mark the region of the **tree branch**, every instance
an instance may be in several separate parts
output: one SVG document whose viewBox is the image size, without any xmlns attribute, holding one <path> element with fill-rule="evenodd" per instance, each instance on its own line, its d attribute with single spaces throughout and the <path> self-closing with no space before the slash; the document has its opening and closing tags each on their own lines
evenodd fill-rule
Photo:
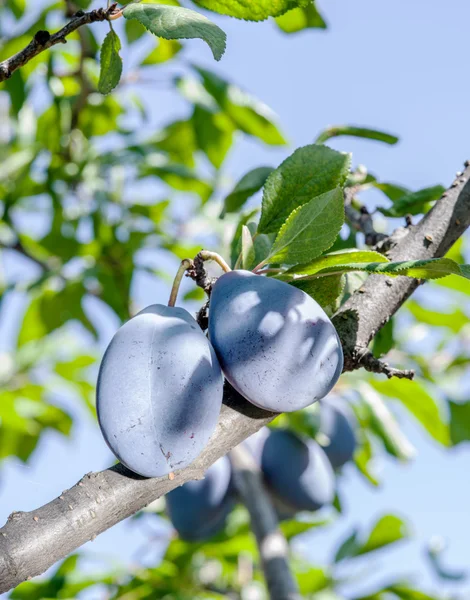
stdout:
<svg viewBox="0 0 470 600">
<path fill-rule="evenodd" d="M 216 430 L 205 450 L 192 465 L 175 473 L 173 478 L 144 479 L 135 475 L 119 465 L 101 472 L 88 474 L 79 483 L 45 506 L 29 513 L 13 513 L 0 531 L 0 592 L 5 592 L 25 580 L 40 574 L 83 544 L 176 487 L 192 479 L 200 478 L 209 466 L 277 416 L 252 406 L 227 384 L 224 395 L 224 404 Z M 345 371 L 361 368 L 364 352 L 372 338 L 420 284 L 419 280 L 402 277 L 392 279 L 379 276 L 372 276 L 339 310 L 334 319 L 345 353 Z M 438 257 L 444 255 L 470 224 L 470 162 L 465 171 L 422 220 L 415 226 L 410 227 L 407 233 L 390 251 L 390 259 L 399 260 Z"/>
<path fill-rule="evenodd" d="M 345 359 L 344 371 L 351 371 L 363 366 L 362 362 L 367 355 L 365 351 L 375 335 L 423 281 L 406 277 L 390 278 L 376 275 L 368 278 L 358 292 L 352 295 L 336 314 L 333 320 L 342 342 Z M 454 243 L 470 225 L 470 163 L 466 162 L 464 173 L 459 175 L 442 197 L 417 225 L 408 227 L 387 254 L 391 260 L 396 261 L 425 259 L 444 256 Z"/>
<path fill-rule="evenodd" d="M 251 520 L 251 526 L 256 538 L 270 600 L 301 600 L 297 584 L 290 570 L 288 558 L 288 543 L 280 531 L 276 512 L 264 487 L 259 468 L 247 450 L 239 445 L 230 452 L 235 485 L 243 503 L 249 512 Z"/>
<path fill-rule="evenodd" d="M 85 13 L 79 10 L 72 19 L 60 30 L 52 35 L 47 31 L 38 31 L 35 35 L 30 43 L 25 48 L 6 60 L 0 62 L 0 82 L 10 78 L 14 71 L 25 65 L 37 55 L 55 45 L 67 42 L 66 37 L 84 25 L 109 20 L 119 13 L 116 10 L 116 4 L 112 4 L 108 9 L 101 8 Z"/>
</svg>

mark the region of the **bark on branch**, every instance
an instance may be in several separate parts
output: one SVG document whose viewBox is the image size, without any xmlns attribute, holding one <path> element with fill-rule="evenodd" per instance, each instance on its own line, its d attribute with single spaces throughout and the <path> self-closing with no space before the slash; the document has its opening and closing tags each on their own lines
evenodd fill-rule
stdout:
<svg viewBox="0 0 470 600">
<path fill-rule="evenodd" d="M 366 351 L 370 342 L 377 333 L 396 312 L 413 292 L 424 281 L 405 277 L 390 278 L 376 275 L 368 278 L 364 285 L 340 308 L 333 320 L 342 342 L 345 359 L 344 371 L 351 371 L 364 366 L 370 370 L 387 374 L 385 369 L 374 370 Z M 466 162 L 464 173 L 459 175 L 430 212 L 425 215 L 418 224 L 409 226 L 387 253 L 391 261 L 417 260 L 443 256 L 470 225 L 470 163 Z"/>
<path fill-rule="evenodd" d="M 66 43 L 69 35 L 81 27 L 88 24 L 108 20 L 115 14 L 116 8 L 116 4 L 114 4 L 107 9 L 101 8 L 87 12 L 79 11 L 75 15 L 62 29 L 52 35 L 47 31 L 37 31 L 31 42 L 23 49 L 10 58 L 0 62 L 0 82 L 3 82 L 12 76 L 13 72 L 23 66 L 40 53 L 59 43 Z"/>
<path fill-rule="evenodd" d="M 119 465 L 101 472 L 88 474 L 73 487 L 45 506 L 27 513 L 13 513 L 0 531 L 0 592 L 5 592 L 27 579 L 38 575 L 88 541 L 184 482 L 201 477 L 210 465 L 278 415 L 257 408 L 247 402 L 228 385 L 224 395 L 224 404 L 217 428 L 209 444 L 197 460 L 187 468 L 176 472 L 173 479 L 166 478 L 146 479 L 136 476 Z M 421 282 L 405 277 L 391 279 L 373 275 L 342 307 L 333 320 L 340 335 L 345 355 L 345 372 L 360 368 L 370 340 L 400 307 Z M 434 207 L 416 226 L 410 227 L 405 236 L 399 240 L 389 253 L 391 259 L 400 260 L 438 257 L 444 255 L 470 224 L 470 164 L 466 163 L 466 171 L 460 175 Z"/>
<path fill-rule="evenodd" d="M 259 468 L 249 452 L 242 445 L 233 449 L 230 453 L 230 457 L 233 468 L 235 485 L 242 501 L 250 514 L 251 526 L 256 538 L 263 571 L 265 578 L 270 600 L 300 600 L 301 596 L 296 582 L 289 567 L 289 546 L 279 527 L 279 523 L 274 507 L 264 486 Z"/>
</svg>

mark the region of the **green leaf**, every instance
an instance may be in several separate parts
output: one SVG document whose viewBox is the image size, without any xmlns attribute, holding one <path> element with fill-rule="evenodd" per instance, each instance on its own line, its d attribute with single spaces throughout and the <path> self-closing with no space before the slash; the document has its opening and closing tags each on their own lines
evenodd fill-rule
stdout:
<svg viewBox="0 0 470 600">
<path fill-rule="evenodd" d="M 221 112 L 214 113 L 196 105 L 193 112 L 192 120 L 196 144 L 199 149 L 204 152 L 209 160 L 217 170 L 221 167 L 228 152 L 232 146 L 233 140 L 234 127 L 232 122 L 227 115 Z"/>
<path fill-rule="evenodd" d="M 335 562 L 338 562 L 347 558 L 351 558 L 363 555 L 380 549 L 410 537 L 410 532 L 406 523 L 400 518 L 395 515 L 385 515 L 378 520 L 374 525 L 370 533 L 364 541 L 359 541 L 359 536 L 357 531 L 347 538 L 336 553 Z"/>
<path fill-rule="evenodd" d="M 218 13 L 241 19 L 255 21 L 261 21 L 271 16 L 276 16 L 280 15 L 296 6 L 308 6 L 312 0 L 260 0 L 246 2 L 246 0 L 195 0 L 196 4 Z"/>
<path fill-rule="evenodd" d="M 135 20 L 125 20 L 125 31 L 128 43 L 131 44 L 138 40 L 145 34 L 145 30 L 141 24 Z"/>
<path fill-rule="evenodd" d="M 101 55 L 100 76 L 98 84 L 98 89 L 101 94 L 109 94 L 118 84 L 121 77 L 123 65 L 119 53 L 121 46 L 120 40 L 117 34 L 112 29 L 104 39 L 101 51 Z"/>
<path fill-rule="evenodd" d="M 298 264 L 317 257 L 331 246 L 335 240 L 344 222 L 344 214 L 343 193 L 340 187 L 313 198 L 310 202 L 294 210 L 280 230 L 273 245 L 269 256 L 265 262 L 291 264 Z"/>
<path fill-rule="evenodd" d="M 231 265 L 234 266 L 238 258 L 241 251 L 241 241 L 242 229 L 244 225 L 246 225 L 257 215 L 258 211 L 257 209 L 240 215 L 233 237 L 230 243 L 230 257 Z"/>
<path fill-rule="evenodd" d="M 290 282 L 293 286 L 303 291 L 313 298 L 318 304 L 324 308 L 332 306 L 341 294 L 344 288 L 344 279 L 342 275 L 336 275 L 338 276 L 325 277 L 325 278 L 302 280 Z"/>
<path fill-rule="evenodd" d="M 358 388 L 362 402 L 361 406 L 364 410 L 367 417 L 367 423 L 365 423 L 362 415 L 361 423 L 369 428 L 382 442 L 384 447 L 389 454 L 402 461 L 409 461 L 415 454 L 415 448 L 402 432 L 394 416 L 378 393 L 365 382 L 360 382 Z"/>
<path fill-rule="evenodd" d="M 199 178 L 197 174 L 192 170 L 183 165 L 167 163 L 169 164 L 158 166 L 145 166 L 142 170 L 142 176 L 154 175 L 160 178 L 171 187 L 179 191 L 192 192 L 198 194 L 205 203 L 210 197 L 213 190 L 209 183 Z"/>
<path fill-rule="evenodd" d="M 458 403 L 453 401 L 449 401 L 450 421 L 450 436 L 452 444 L 455 446 L 463 442 L 470 441 L 470 402 L 466 402 Z"/>
<path fill-rule="evenodd" d="M 394 346 L 394 319 L 390 318 L 387 322 L 379 331 L 375 336 L 373 340 L 372 348 L 372 352 L 375 358 L 379 358 L 387 354 Z"/>
<path fill-rule="evenodd" d="M 22 17 L 25 11 L 26 7 L 26 0 L 9 0 L 8 5 L 8 6 L 11 10 L 12 11 L 14 16 L 18 19 Z"/>
<path fill-rule="evenodd" d="M 243 176 L 225 199 L 224 203 L 223 214 L 227 213 L 238 212 L 239 210 L 249 198 L 261 189 L 265 183 L 268 177 L 273 170 L 271 167 L 259 167 L 250 171 Z"/>
<path fill-rule="evenodd" d="M 11 77 L 5 81 L 5 88 L 10 97 L 10 105 L 12 111 L 17 117 L 27 97 L 25 81 L 21 70 L 18 70 L 13 73 Z"/>
<path fill-rule="evenodd" d="M 431 187 L 425 188 L 416 192 L 408 192 L 395 199 L 391 208 L 384 208 L 378 207 L 378 210 L 386 216 L 398 218 L 409 214 L 414 215 L 429 211 L 431 203 L 440 199 L 446 188 L 441 185 L 437 185 Z"/>
<path fill-rule="evenodd" d="M 416 301 L 410 300 L 404 305 L 419 322 L 435 327 L 445 327 L 454 333 L 459 333 L 463 327 L 467 325 L 469 320 L 466 314 L 459 309 L 457 309 L 450 313 L 444 313 L 428 309 L 419 304 Z"/>
<path fill-rule="evenodd" d="M 437 279 L 452 274 L 459 275 L 470 280 L 470 265 L 459 265 L 450 259 L 442 258 L 437 259 L 426 259 L 413 261 L 391 262 L 357 263 L 350 263 L 338 264 L 315 271 L 311 274 L 306 273 L 302 276 L 294 274 L 293 278 L 299 281 L 300 279 L 315 278 L 356 271 L 361 271 L 371 274 L 379 274 L 392 277 L 399 276 L 405 276 L 420 279 Z M 281 275 L 281 279 L 288 279 L 288 275 L 293 273 L 294 269 Z"/>
<path fill-rule="evenodd" d="M 182 49 L 182 45 L 176 40 L 168 40 L 161 38 L 156 46 L 146 57 L 141 64 L 143 66 L 157 65 L 168 61 L 175 57 Z M 131 23 L 134 21 L 128 21 L 125 23 Z"/>
<path fill-rule="evenodd" d="M 326 29 L 327 25 L 320 13 L 318 11 L 314 3 L 313 2 L 304 7 L 297 7 L 276 18 L 276 23 L 283 32 L 289 34 L 296 33 L 305 29 L 314 28 Z"/>
<path fill-rule="evenodd" d="M 397 201 L 406 194 L 411 193 L 407 188 L 391 183 L 382 183 L 374 181 L 371 184 L 372 186 L 381 191 L 393 202 Z"/>
<path fill-rule="evenodd" d="M 322 131 L 318 136 L 316 140 L 316 144 L 321 144 L 332 138 L 342 136 L 349 136 L 373 140 L 392 145 L 396 144 L 399 140 L 399 138 L 391 134 L 381 131 L 369 128 L 344 125 L 340 125 L 338 126 L 331 126 Z"/>
<path fill-rule="evenodd" d="M 332 269 L 339 266 L 341 271 L 342 266 L 350 262 L 356 264 L 367 264 L 373 261 L 376 263 L 389 263 L 388 259 L 383 255 L 377 252 L 371 251 L 365 251 L 353 249 L 346 250 L 327 254 L 308 263 L 304 264 L 299 264 L 289 269 L 282 274 L 281 279 L 288 279 L 294 276 L 304 276 L 313 275 L 326 269 Z"/>
<path fill-rule="evenodd" d="M 377 487 L 380 483 L 376 475 L 373 471 L 373 467 L 374 449 L 371 442 L 370 437 L 363 429 L 361 432 L 361 445 L 355 452 L 353 457 L 354 463 L 360 473 L 364 476 L 366 480 L 374 486 Z"/>
<path fill-rule="evenodd" d="M 343 185 L 346 179 L 350 165 L 350 155 L 343 154 L 321 145 L 310 145 L 298 149 L 270 174 L 265 184 L 262 205 L 262 212 L 259 227 L 261 233 L 277 232 L 294 209 L 310 202 L 313 198 Z"/>
<path fill-rule="evenodd" d="M 448 446 L 450 441 L 449 430 L 449 426 L 444 420 L 440 407 L 436 400 L 429 394 L 422 384 L 415 380 L 411 381 L 404 379 L 393 378 L 386 381 L 371 380 L 370 384 L 380 393 L 399 400 L 418 421 L 431 436 L 431 437 L 444 446 Z"/>
<path fill-rule="evenodd" d="M 394 515 L 386 515 L 377 521 L 367 539 L 360 549 L 357 555 L 362 555 L 376 550 L 410 537 L 410 532 L 406 523 L 401 519 Z"/>
<path fill-rule="evenodd" d="M 358 543 L 359 534 L 358 530 L 354 530 L 341 544 L 335 554 L 334 562 L 337 563 L 347 558 L 354 557 L 359 547 L 359 541 Z"/>
<path fill-rule="evenodd" d="M 96 335 L 95 329 L 88 319 L 82 308 L 81 303 L 85 293 L 85 289 L 81 283 L 70 283 L 60 291 L 44 290 L 34 298 L 29 306 L 23 319 L 22 327 L 19 334 L 18 345 L 21 346 L 29 342 L 38 340 L 66 324 L 70 320 L 79 320 L 92 335 Z"/>
<path fill-rule="evenodd" d="M 255 251 L 252 237 L 250 231 L 245 224 L 242 229 L 242 246 L 241 257 L 242 269 L 249 270 L 254 265 Z"/>
<path fill-rule="evenodd" d="M 161 150 L 166 153 L 172 162 L 176 162 L 191 168 L 195 166 L 194 154 L 197 149 L 194 128 L 191 121 L 175 121 L 164 128 L 152 144 L 157 150 Z"/>
<path fill-rule="evenodd" d="M 304 521 L 290 520 L 284 521 L 280 523 L 280 528 L 285 538 L 289 541 L 295 537 L 313 529 L 314 528 L 322 527 L 330 523 L 330 521 L 323 519 L 322 520 L 310 521 Z"/>
<path fill-rule="evenodd" d="M 220 60 L 225 51 L 226 45 L 226 34 L 216 25 L 204 16 L 194 11 L 181 7 L 145 4 L 129 4 L 124 9 L 123 14 L 126 19 L 136 19 L 152 33 L 157 36 L 170 40 L 179 39 L 190 39 L 199 38 L 206 42 L 211 49 L 215 60 Z"/>
<path fill-rule="evenodd" d="M 208 103 L 213 98 L 220 109 L 230 118 L 237 129 L 257 138 L 269 145 L 284 145 L 286 141 L 279 130 L 275 122 L 276 118 L 267 106 L 237 86 L 224 80 L 214 73 L 202 68 L 194 67 L 203 79 L 203 85 L 210 98 L 204 98 L 198 90 L 190 90 L 191 94 L 196 94 L 200 102 Z"/>
</svg>

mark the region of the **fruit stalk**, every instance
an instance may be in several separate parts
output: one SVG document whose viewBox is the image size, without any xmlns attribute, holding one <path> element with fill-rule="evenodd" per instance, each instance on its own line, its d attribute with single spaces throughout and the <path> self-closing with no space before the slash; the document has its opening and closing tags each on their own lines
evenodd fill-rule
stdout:
<svg viewBox="0 0 470 600">
<path fill-rule="evenodd" d="M 183 277 L 187 270 L 193 266 L 193 262 L 189 259 L 183 259 L 178 270 L 174 280 L 168 303 L 168 307 L 175 307 L 177 297 L 181 283 Z"/>
<path fill-rule="evenodd" d="M 217 263 L 226 273 L 231 271 L 230 267 L 222 257 L 218 254 L 214 252 L 203 250 L 198 255 L 203 261 L 207 261 L 211 260 Z"/>
</svg>

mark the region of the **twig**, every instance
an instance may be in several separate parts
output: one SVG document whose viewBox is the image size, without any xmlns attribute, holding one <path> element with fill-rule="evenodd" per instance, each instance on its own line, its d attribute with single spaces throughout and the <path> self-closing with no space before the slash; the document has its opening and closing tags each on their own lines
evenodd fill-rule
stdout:
<svg viewBox="0 0 470 600">
<path fill-rule="evenodd" d="M 363 286 L 345 302 L 335 315 L 333 321 L 341 339 L 345 359 L 344 372 L 358 369 L 362 364 L 364 353 L 372 339 L 383 326 L 422 282 L 421 280 L 405 277 L 390 278 L 376 275 L 369 277 Z M 388 256 L 392 261 L 415 260 L 444 256 L 454 243 L 470 225 L 470 162 L 465 162 L 465 172 L 460 174 L 430 211 L 424 216 L 418 224 L 404 229 L 396 239 L 395 245 L 390 249 Z"/>
<path fill-rule="evenodd" d="M 358 187 L 354 186 L 345 189 L 345 213 L 348 220 L 355 230 L 362 232 L 365 237 L 365 243 L 370 246 L 376 246 L 376 245 L 389 237 L 387 234 L 380 233 L 375 230 L 372 217 L 367 209 L 364 205 L 358 210 L 353 206 L 354 194 L 358 191 Z"/>
<path fill-rule="evenodd" d="M 227 384 L 224 393 L 224 403 L 217 427 L 207 447 L 192 465 L 175 473 L 173 478 L 144 479 L 133 474 L 120 465 L 99 473 L 90 474 L 58 498 L 38 509 L 27 513 L 14 513 L 0 532 L 0 593 L 5 592 L 27 579 L 38 575 L 91 539 L 141 509 L 154 500 L 187 481 L 198 478 L 219 458 L 278 416 L 257 408 L 246 401 Z M 419 285 L 419 280 L 403 277 L 391 279 L 380 276 L 371 276 L 361 290 L 353 294 L 337 313 L 333 319 L 342 342 L 345 359 L 344 371 L 348 371 L 360 368 L 364 350 L 376 334 Z M 410 227 L 407 234 L 391 251 L 391 258 L 395 260 L 416 259 L 443 256 L 470 224 L 470 163 L 466 163 L 466 169 L 443 196 L 416 226 Z M 430 234 L 434 243 L 425 243 Z"/>
<path fill-rule="evenodd" d="M 206 271 L 204 264 L 206 260 L 202 255 L 202 250 L 195 258 L 193 262 L 193 268 L 188 269 L 188 276 L 192 278 L 199 287 L 201 287 L 208 296 L 210 296 L 211 290 L 213 285 L 218 278 L 213 277 L 209 277 Z"/>
<path fill-rule="evenodd" d="M 264 487 L 259 469 L 247 450 L 240 446 L 233 449 L 230 453 L 230 457 L 233 469 L 235 486 L 243 503 L 249 511 L 252 529 L 255 535 L 270 599 L 275 600 L 299 600 L 300 596 L 297 584 L 290 570 L 288 559 L 288 543 L 279 528 L 279 524 L 275 510 Z"/>
<path fill-rule="evenodd" d="M 356 353 L 359 366 L 363 367 L 367 371 L 379 374 L 384 374 L 389 378 L 395 377 L 400 378 L 413 379 L 415 374 L 414 370 L 405 370 L 393 368 L 384 361 L 376 358 L 373 355 L 368 349 L 361 348 L 357 348 Z"/>
<path fill-rule="evenodd" d="M 67 37 L 82 26 L 96 22 L 100 22 L 114 18 L 116 6 L 115 4 L 108 9 L 101 8 L 88 12 L 78 11 L 72 19 L 60 30 L 52 35 L 47 31 L 37 31 L 32 40 L 25 48 L 6 60 L 0 62 L 0 82 L 10 78 L 14 71 L 23 66 L 39 54 L 44 51 L 57 44 L 67 42 Z"/>
</svg>

